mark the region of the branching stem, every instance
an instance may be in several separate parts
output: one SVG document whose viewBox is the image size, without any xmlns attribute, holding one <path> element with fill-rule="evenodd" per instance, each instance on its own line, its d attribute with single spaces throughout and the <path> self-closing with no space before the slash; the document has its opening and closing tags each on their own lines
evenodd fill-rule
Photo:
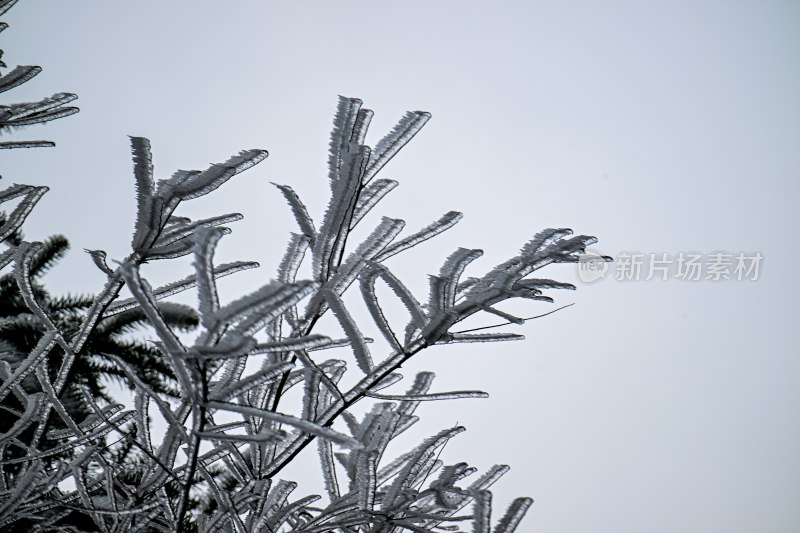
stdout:
<svg viewBox="0 0 800 533">
<path fill-rule="evenodd" d="M 203 432 L 205 428 L 206 418 L 206 409 L 205 405 L 208 401 L 208 387 L 207 368 L 205 362 L 200 362 L 197 369 L 197 374 L 200 379 L 200 400 L 199 405 L 195 405 L 193 411 L 193 429 L 190 435 L 186 478 L 182 487 L 182 491 L 176 515 L 175 533 L 182 533 L 185 517 L 188 510 L 190 498 L 190 493 L 193 483 L 194 476 L 197 469 L 201 437 L 197 434 Z"/>
</svg>

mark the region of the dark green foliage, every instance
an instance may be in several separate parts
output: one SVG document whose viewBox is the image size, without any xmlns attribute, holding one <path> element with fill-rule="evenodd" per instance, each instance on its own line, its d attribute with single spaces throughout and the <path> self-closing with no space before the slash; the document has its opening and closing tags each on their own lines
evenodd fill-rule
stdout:
<svg viewBox="0 0 800 533">
<path fill-rule="evenodd" d="M 70 372 L 63 398 L 66 406 L 82 420 L 89 412 L 81 398 L 80 387 L 86 387 L 94 397 L 103 399 L 110 403 L 114 402 L 102 380 L 110 378 L 126 385 L 132 390 L 135 386 L 106 354 L 116 354 L 138 371 L 140 378 L 155 391 L 179 397 L 173 370 L 156 346 L 129 335 L 149 325 L 140 307 L 108 317 L 99 322 L 83 347 Z M 56 235 L 44 240 L 43 245 L 35 255 L 31 265 L 32 285 L 36 300 L 68 339 L 76 335 L 88 309 L 94 300 L 94 296 L 51 296 L 40 279 L 68 252 L 69 244 L 64 235 Z M 23 299 L 13 275 L 8 273 L 0 278 L 0 343 L 9 361 L 19 361 L 33 349 L 44 333 L 44 326 L 33 317 Z M 165 320 L 176 330 L 189 331 L 198 326 L 198 316 L 192 308 L 176 304 L 161 303 L 160 309 Z M 13 245 L 23 241 L 22 233 L 16 232 L 7 242 Z M 26 384 L 32 391 L 38 389 L 35 379 L 26 379 Z M 56 348 L 51 355 L 57 361 L 64 354 Z M 4 422 L 0 419 L 0 431 L 4 430 Z M 5 216 L 0 215 L 0 226 L 5 220 Z"/>
<path fill-rule="evenodd" d="M 149 323 L 139 307 L 112 316 L 99 322 L 71 367 L 66 386 L 59 397 L 69 415 L 77 421 L 83 421 L 92 413 L 83 396 L 82 389 L 86 389 L 94 398 L 103 400 L 110 404 L 116 403 L 104 382 L 110 379 L 133 389 L 134 385 L 107 354 L 113 354 L 124 359 L 153 390 L 175 398 L 180 397 L 173 370 L 157 347 L 132 335 L 147 327 Z M 77 334 L 86 312 L 94 300 L 94 296 L 51 296 L 41 279 L 69 251 L 69 241 L 62 235 L 54 235 L 45 240 L 31 262 L 31 285 L 37 302 L 67 338 Z M 22 296 L 13 273 L 0 276 L 0 358 L 13 366 L 23 360 L 34 348 L 45 332 L 45 328 L 30 312 Z M 198 325 L 198 316 L 190 307 L 165 303 L 160 306 L 165 319 L 177 330 L 190 331 Z M 124 439 L 116 446 L 108 449 L 108 460 L 122 467 L 121 479 L 137 464 L 131 440 Z M 25 409 L 16 396 L 8 394 L 0 403 L 0 408 L 7 412 L 18 412 Z M 35 375 L 30 373 L 20 384 L 29 395 L 40 392 L 41 386 Z M 64 351 L 57 346 L 50 354 L 50 379 L 55 379 L 54 369 L 63 361 Z M 88 527 L 92 520 L 81 513 L 71 513 L 68 520 L 59 523 Z M 62 419 L 51 414 L 45 428 L 45 433 L 67 429 Z M 6 447 L 2 459 L 25 456 L 25 450 L 19 445 Z M 50 467 L 75 455 L 73 449 L 47 458 Z M 12 417 L 0 416 L 0 433 L 6 433 L 16 420 Z M 20 231 L 15 231 L 6 242 L 12 246 L 18 245 L 25 239 Z M 33 427 L 18 436 L 19 444 L 30 444 L 33 436 Z M 43 451 L 64 443 L 63 439 L 48 439 L 42 445 Z M 97 443 L 103 448 L 108 445 L 102 437 Z M 0 212 L 0 227 L 7 218 Z M 5 472 L 13 476 L 15 470 L 12 466 Z"/>
</svg>

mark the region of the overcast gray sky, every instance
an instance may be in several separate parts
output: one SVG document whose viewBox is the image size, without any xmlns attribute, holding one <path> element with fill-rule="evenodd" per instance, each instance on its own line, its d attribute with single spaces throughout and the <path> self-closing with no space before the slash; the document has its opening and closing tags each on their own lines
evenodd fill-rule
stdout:
<svg viewBox="0 0 800 533">
<path fill-rule="evenodd" d="M 513 469 L 495 489 L 499 506 L 522 494 L 536 499 L 523 531 L 648 533 L 792 533 L 800 530 L 800 354 L 796 340 L 798 195 L 800 191 L 800 4 L 792 1 L 436 2 L 54 2 L 23 0 L 3 18 L 12 26 L 1 35 L 7 64 L 40 64 L 45 71 L 28 84 L 4 95 L 4 101 L 26 101 L 64 90 L 79 94 L 80 115 L 16 133 L 13 138 L 51 138 L 57 148 L 2 153 L 4 180 L 52 187 L 24 226 L 29 240 L 64 232 L 77 250 L 98 247 L 121 259 L 128 249 L 135 212 L 128 134 L 151 138 L 158 178 L 181 168 L 203 168 L 244 148 L 267 148 L 270 159 L 182 212 L 190 217 L 240 211 L 246 217 L 220 245 L 220 260 L 257 259 L 263 266 L 220 285 L 229 299 L 262 284 L 273 273 L 294 220 L 270 180 L 294 186 L 319 221 L 326 200 L 327 137 L 338 94 L 360 97 L 376 114 L 368 141 L 374 142 L 407 110 L 427 110 L 434 116 L 423 131 L 382 173 L 402 183 L 385 202 L 381 214 L 403 218 L 413 230 L 453 209 L 465 212 L 465 219 L 449 233 L 392 263 L 418 292 L 456 246 L 484 248 L 486 254 L 468 272 L 476 276 L 513 253 L 540 228 L 565 226 L 600 237 L 596 250 L 606 254 L 761 253 L 759 280 L 644 281 L 613 280 L 619 261 L 597 284 L 580 284 L 575 266 L 552 269 L 546 276 L 577 283 L 579 291 L 553 295 L 573 307 L 513 329 L 528 336 L 522 344 L 442 347 L 422 354 L 409 370 L 433 368 L 439 376 L 437 390 L 481 388 L 492 398 L 426 406 L 420 411 L 430 431 L 458 421 L 469 429 L 448 446 L 444 457 L 485 467 L 502 461 Z M 76 251 L 49 277 L 56 291 L 98 291 L 103 280 L 86 255 Z M 170 280 L 189 273 L 188 261 L 152 271 L 153 280 Z M 545 303 L 512 307 L 528 316 L 551 309 Z"/>
</svg>

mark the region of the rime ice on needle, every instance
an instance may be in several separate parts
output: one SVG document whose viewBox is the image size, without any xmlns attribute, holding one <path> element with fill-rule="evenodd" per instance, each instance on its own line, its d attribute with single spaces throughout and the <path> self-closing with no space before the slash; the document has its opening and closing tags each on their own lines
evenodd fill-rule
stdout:
<svg viewBox="0 0 800 533">
<path fill-rule="evenodd" d="M 182 203 L 209 193 L 268 157 L 264 150 L 246 150 L 203 171 L 179 171 L 156 183 L 148 140 L 131 138 L 138 212 L 129 255 L 107 270 L 107 283 L 71 335 L 59 330 L 38 303 L 26 270 L 35 243 L 12 244 L 0 258 L 4 266 L 14 260 L 17 279 L 34 318 L 46 326 L 37 348 L 17 363 L 0 362 L 0 398 L 15 397 L 14 426 L 1 437 L 0 525 L 38 524 L 46 532 L 82 520 L 101 531 L 147 531 L 326 532 L 460 531 L 463 523 L 482 533 L 512 533 L 533 501 L 519 497 L 497 521 L 492 515 L 491 485 L 508 469 L 500 464 L 481 475 L 464 463 L 446 465 L 439 457 L 447 442 L 465 430 L 461 426 L 446 428 L 397 458 L 384 456 L 389 443 L 416 423 L 419 402 L 487 397 L 483 391 L 433 391 L 433 373 L 420 371 L 405 390 L 396 390 L 402 365 L 417 353 L 434 344 L 520 340 L 523 336 L 509 332 L 470 333 L 453 327 L 474 314 L 490 313 L 513 325 L 526 322 L 496 307 L 512 297 L 551 302 L 546 289 L 575 289 L 572 284 L 528 277 L 550 263 L 575 262 L 594 237 L 572 235 L 566 228 L 540 231 L 512 258 L 478 277 L 463 277 L 482 250 L 458 248 L 430 278 L 429 296 L 423 304 L 392 271 L 388 260 L 453 227 L 462 215 L 451 210 L 426 227 L 403 236 L 404 221 L 382 217 L 363 241 L 353 243 L 352 230 L 369 219 L 379 202 L 399 184 L 375 176 L 420 130 L 431 116 L 423 112 L 407 113 L 373 148 L 364 143 L 372 114 L 358 99 L 341 97 L 335 116 L 329 155 L 330 202 L 318 226 L 292 187 L 279 185 L 300 230 L 291 236 L 275 280 L 225 305 L 220 304 L 216 279 L 258 265 L 252 262 L 214 263 L 216 245 L 229 230 L 225 225 L 242 218 L 237 212 L 192 221 L 175 213 Z M 92 331 L 104 318 L 140 308 L 153 326 L 163 358 L 173 368 L 183 392 L 179 403 L 170 402 L 137 378 L 132 364 L 112 355 L 120 370 L 135 386 L 135 407 L 90 402 L 91 412 L 76 420 L 62 408 L 57 395 Z M 165 320 L 159 302 L 188 288 L 197 290 L 201 331 L 192 345 L 186 345 Z M 297 484 L 276 478 L 311 443 L 317 448 L 326 495 L 289 499 Z M 193 254 L 194 274 L 154 289 L 141 274 L 141 264 Z M 0 193 L 0 201 L 23 195 L 23 201 L 0 229 L 2 238 L 17 229 L 45 189 L 18 185 Z M 342 295 L 355 283 L 384 341 L 366 338 Z M 410 314 L 406 323 L 397 323 L 384 312 L 375 284 L 385 283 Z M 343 346 L 351 348 L 356 369 L 339 359 L 325 359 L 325 350 Z M 169 429 L 162 440 L 152 438 L 148 412 L 163 418 Z M 113 450 L 125 450 L 120 463 L 112 461 L 107 449 L 96 444 L 103 435 L 113 436 Z M 338 330 L 319 333 L 320 318 L 330 311 Z M 58 347 L 65 354 L 53 371 L 48 371 L 49 354 Z M 351 409 L 358 402 L 373 402 L 372 409 L 360 419 Z M 20 384 L 25 376 L 36 375 L 41 390 L 28 390 Z M 312 280 L 297 280 L 298 269 L 310 259 Z M 297 386 L 301 400 L 298 406 L 288 405 L 287 391 Z M 70 461 L 48 461 L 55 451 L 70 453 Z M 22 447 L 27 455 L 11 457 L 6 451 Z M 343 376 L 350 371 L 354 385 L 344 386 Z M 133 297 L 117 298 L 123 285 Z M 58 488 L 70 479 L 75 489 Z"/>
</svg>

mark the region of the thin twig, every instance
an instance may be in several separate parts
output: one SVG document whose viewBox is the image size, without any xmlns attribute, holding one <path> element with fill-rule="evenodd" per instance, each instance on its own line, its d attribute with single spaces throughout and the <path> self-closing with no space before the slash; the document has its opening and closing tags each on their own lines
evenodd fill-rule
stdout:
<svg viewBox="0 0 800 533">
<path fill-rule="evenodd" d="M 506 321 L 506 322 L 499 324 L 468 329 L 455 332 L 450 333 L 465 333 L 494 328 L 512 324 L 510 321 Z M 573 303 L 568 304 L 546 313 L 522 319 L 524 321 L 540 318 L 547 316 L 568 307 L 569 307 L 575 304 Z"/>
<path fill-rule="evenodd" d="M 439 450 L 438 454 L 428 470 L 428 471 L 420 484 L 419 488 L 421 489 L 425 484 L 425 483 L 432 472 L 444 449 L 450 441 L 450 439 L 447 439 Z M 458 427 L 458 420 L 453 427 L 454 429 Z"/>
</svg>

